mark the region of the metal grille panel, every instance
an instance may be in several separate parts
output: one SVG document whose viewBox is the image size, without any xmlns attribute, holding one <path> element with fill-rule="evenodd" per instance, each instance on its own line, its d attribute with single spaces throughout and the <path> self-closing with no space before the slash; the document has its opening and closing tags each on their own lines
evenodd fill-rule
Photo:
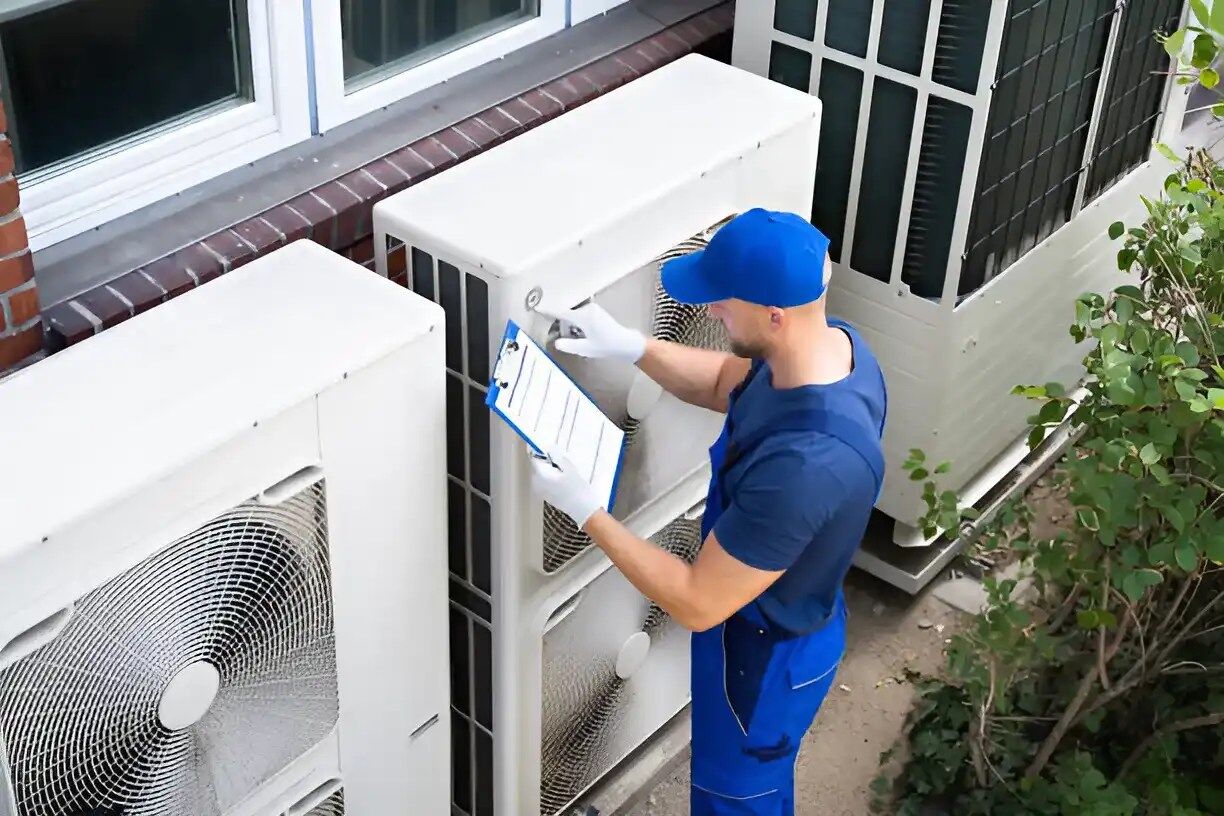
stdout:
<svg viewBox="0 0 1224 816">
<path fill-rule="evenodd" d="M 54 641 L 0 673 L 0 734 L 7 749 L 17 816 L 53 816 L 116 807 L 129 816 L 208 816 L 222 814 L 324 738 L 339 718 L 324 484 L 320 482 L 275 507 L 246 502 L 210 522 L 80 599 L 66 628 Z M 219 690 L 196 722 L 166 725 L 158 710 L 183 671 L 205 665 L 219 676 Z"/>
<path fill-rule="evenodd" d="M 492 653 L 492 560 L 490 436 L 489 413 L 484 403 L 490 369 L 489 298 L 486 282 L 417 247 L 409 247 L 409 280 L 413 291 L 442 305 L 446 318 L 448 497 L 448 543 L 450 606 L 452 765 L 452 811 L 467 816 L 493 816 Z"/>
<path fill-rule="evenodd" d="M 1177 28 L 1183 0 L 1132 0 L 1124 6 L 1118 44 L 1112 60 L 1106 100 L 1097 133 L 1087 185 L 1085 203 L 1095 198 L 1147 159 L 1164 98 L 1169 66 L 1168 56 L 1152 32 L 1159 30 L 1168 33 Z"/>
<path fill-rule="evenodd" d="M 1115 6 L 1114 0 L 1056 4 L 1043 0 L 1018 0 L 1012 3 L 1004 33 L 977 187 L 976 204 L 970 226 L 966 256 L 959 282 L 959 295 L 967 295 L 996 276 L 1068 221 L 1072 213 Z"/>
</svg>

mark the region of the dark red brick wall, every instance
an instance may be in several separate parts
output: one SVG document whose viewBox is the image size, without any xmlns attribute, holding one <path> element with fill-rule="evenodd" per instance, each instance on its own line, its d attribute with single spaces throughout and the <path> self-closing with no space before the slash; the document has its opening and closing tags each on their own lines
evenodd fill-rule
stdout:
<svg viewBox="0 0 1224 816">
<path fill-rule="evenodd" d="M 246 263 L 293 240 L 307 237 L 364 265 L 373 268 L 371 209 L 378 201 L 587 102 L 695 50 L 718 57 L 728 46 L 734 17 L 733 3 L 729 0 L 631 46 L 411 144 L 239 224 L 49 309 L 44 315 L 49 350 L 53 352 L 84 339 Z M 406 286 L 406 260 L 402 247 L 390 256 L 390 276 Z"/>
<path fill-rule="evenodd" d="M 19 183 L 14 174 L 14 159 L 12 147 L 6 136 L 7 121 L 2 101 L 0 104 L 0 373 L 28 360 L 42 350 L 43 333 L 33 266 L 24 221 L 20 211 Z"/>
</svg>

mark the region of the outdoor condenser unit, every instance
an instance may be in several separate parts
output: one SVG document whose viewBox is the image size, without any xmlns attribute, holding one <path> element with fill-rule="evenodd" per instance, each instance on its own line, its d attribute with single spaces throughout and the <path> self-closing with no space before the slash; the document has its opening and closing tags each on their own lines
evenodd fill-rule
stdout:
<svg viewBox="0 0 1224 816">
<path fill-rule="evenodd" d="M 450 510 L 451 627 L 455 813 L 557 814 L 685 705 L 689 690 L 687 634 L 637 593 L 562 515 L 533 496 L 525 443 L 485 409 L 486 386 L 508 318 L 543 343 L 554 327 L 536 308 L 558 310 L 592 301 L 643 332 L 693 345 L 722 348 L 726 337 L 702 308 L 682 307 L 662 293 L 658 282 L 661 261 L 700 248 L 726 219 L 755 206 L 809 212 L 819 124 L 818 100 L 702 57 L 690 56 L 664 67 L 376 205 L 374 223 L 378 269 L 386 272 L 388 244 L 409 256 L 412 288 L 440 303 L 446 312 Z M 690 559 L 699 545 L 700 519 L 708 477 L 707 449 L 719 433 L 722 415 L 679 403 L 629 366 L 558 355 L 561 363 L 627 433 L 628 442 L 614 514 L 637 532 Z"/>
<path fill-rule="evenodd" d="M 299 241 L 27 369 L 0 385 L 0 449 L 15 466 L 0 492 L 0 810 L 4 816 L 321 816 L 446 813 L 449 727 L 446 620 L 443 317 L 441 308 L 312 243 Z"/>
<path fill-rule="evenodd" d="M 932 462 L 953 462 L 942 486 L 960 490 L 964 502 L 976 502 L 1026 456 L 1023 434 L 1034 404 L 1009 393 L 1014 384 L 1077 383 L 1084 351 L 1068 338 L 1075 297 L 1086 291 L 1106 291 L 1122 282 L 1106 227 L 1117 219 L 1136 225 L 1144 215 L 1140 194 L 1156 195 L 1171 166 L 1151 150 L 1153 138 L 1177 141 L 1185 95 L 1166 93 L 1167 58 L 1152 32 L 1178 26 L 1182 0 L 1051 2 L 1044 0 L 763 0 L 737 3 L 733 64 L 819 97 L 825 105 L 812 220 L 830 236 L 836 266 L 829 309 L 860 328 L 885 369 L 890 399 L 886 437 L 887 479 L 877 508 L 895 521 L 894 541 L 904 547 L 930 545 L 916 528 L 922 486 L 900 470 L 910 448 L 922 448 Z M 857 563 L 912 591 L 929 581 L 954 553 L 952 545 L 909 552 L 868 542 Z"/>
</svg>

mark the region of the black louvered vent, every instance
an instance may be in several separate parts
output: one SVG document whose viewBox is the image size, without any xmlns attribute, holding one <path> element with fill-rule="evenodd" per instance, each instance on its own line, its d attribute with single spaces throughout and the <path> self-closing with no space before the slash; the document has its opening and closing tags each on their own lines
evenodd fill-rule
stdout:
<svg viewBox="0 0 1224 816">
<path fill-rule="evenodd" d="M 912 133 L 917 92 L 913 87 L 877 77 L 872 91 L 870 117 L 864 158 L 850 266 L 858 271 L 883 281 L 890 280 Z"/>
<path fill-rule="evenodd" d="M 1154 31 L 1171 32 L 1177 28 L 1182 5 L 1182 0 L 1132 0 L 1124 7 L 1122 27 L 1112 61 L 1106 99 L 1097 132 L 1084 203 L 1095 198 L 1147 159 L 1162 106 L 1169 63 L 1168 56 L 1154 35 Z"/>
<path fill-rule="evenodd" d="M 936 82 L 966 93 L 975 93 L 978 85 L 990 15 L 991 4 L 982 0 L 944 0 L 942 8 L 932 69 L 932 79 Z"/>
<path fill-rule="evenodd" d="M 825 59 L 821 69 L 819 93 L 823 108 L 818 162 L 815 180 L 812 221 L 830 239 L 829 253 L 833 260 L 841 262 L 845 225 L 857 137 L 857 126 L 862 95 L 863 73 L 858 69 Z"/>
<path fill-rule="evenodd" d="M 967 295 L 993 278 L 1069 220 L 1072 210 L 1115 6 L 1114 0 L 1055 3 L 1044 0 L 1013 0 L 1005 28 L 987 128 L 965 260 L 960 277 L 959 295 Z"/>
<path fill-rule="evenodd" d="M 487 283 L 417 248 L 409 252 L 411 289 L 443 306 L 446 319 L 448 518 L 448 548 L 450 579 L 450 620 L 453 813 L 468 816 L 492 816 L 493 812 L 492 549 L 490 490 L 490 418 L 484 402 L 489 374 L 489 324 Z"/>
<path fill-rule="evenodd" d="M 942 293 L 949 257 L 972 118 L 972 109 L 932 95 L 928 103 L 916 176 L 912 207 L 903 265 L 902 279 L 916 295 L 937 299 Z"/>
</svg>

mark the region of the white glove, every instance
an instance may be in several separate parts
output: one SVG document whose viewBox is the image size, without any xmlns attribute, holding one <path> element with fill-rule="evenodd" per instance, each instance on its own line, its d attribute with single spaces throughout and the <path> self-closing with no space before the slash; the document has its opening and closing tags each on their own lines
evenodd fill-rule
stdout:
<svg viewBox="0 0 1224 816">
<path fill-rule="evenodd" d="M 561 337 L 555 341 L 555 347 L 560 351 L 588 358 L 600 358 L 617 360 L 633 364 L 637 363 L 645 353 L 646 339 L 641 333 L 621 325 L 599 305 L 587 304 L 575 310 L 569 310 L 553 316 L 561 322 Z M 581 331 L 582 337 L 568 336 L 567 325 L 575 327 Z"/>
<path fill-rule="evenodd" d="M 573 463 L 558 450 L 549 451 L 552 462 L 534 457 L 532 461 L 533 470 L 532 483 L 535 490 L 544 500 L 571 518 L 580 530 L 593 514 L 604 505 L 602 500 L 597 497 L 593 489 L 579 473 Z"/>
</svg>

